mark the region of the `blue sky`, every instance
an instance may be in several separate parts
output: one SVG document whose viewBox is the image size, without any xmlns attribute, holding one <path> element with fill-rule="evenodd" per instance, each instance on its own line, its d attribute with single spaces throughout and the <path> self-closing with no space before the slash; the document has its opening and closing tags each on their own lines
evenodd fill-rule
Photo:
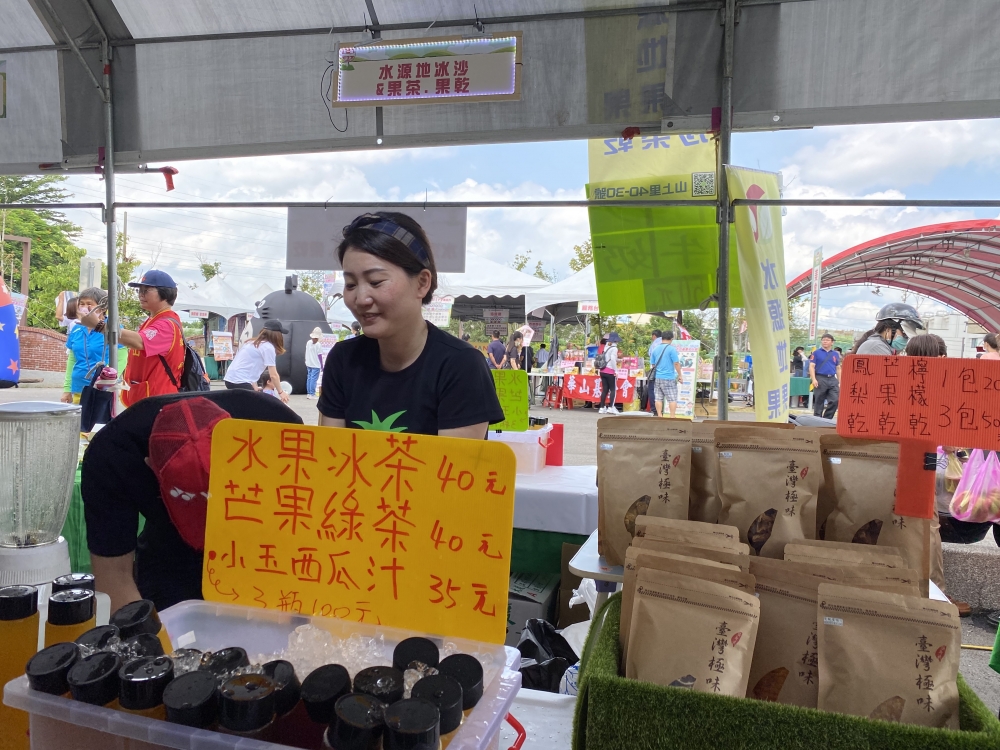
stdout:
<svg viewBox="0 0 1000 750">
<path fill-rule="evenodd" d="M 119 194 L 121 200 L 276 200 L 417 200 L 426 194 L 437 200 L 476 200 L 582 198 L 587 175 L 586 141 L 570 141 L 264 157 L 177 163 L 176 191 L 165 194 L 160 175 L 120 175 Z M 1000 198 L 995 172 L 1000 161 L 1000 126 L 993 120 L 858 126 L 736 134 L 733 145 L 734 164 L 784 173 L 787 197 Z M 180 209 L 129 211 L 129 232 L 134 248 L 147 266 L 154 262 L 188 283 L 198 282 L 198 258 L 221 261 L 229 283 L 248 294 L 263 282 L 278 287 L 284 277 L 284 212 L 279 210 L 206 210 Z M 902 229 L 940 221 L 996 217 L 997 211 L 964 209 L 792 209 L 782 221 L 789 279 L 808 268 L 813 248 L 822 246 L 827 257 L 863 241 Z M 564 279 L 573 245 L 588 237 L 586 211 L 573 209 L 470 210 L 468 250 L 505 264 L 525 250 Z M 825 291 L 822 299 L 821 324 L 825 327 L 866 327 L 878 306 L 898 296 L 889 290 L 876 297 L 865 287 Z M 81 242 L 95 257 L 103 254 L 103 227 L 95 213 L 77 212 L 71 217 L 85 227 Z M 69 185 L 79 199 L 103 197 L 103 184 L 95 176 L 73 176 Z M 942 307 L 930 300 L 916 300 L 927 313 Z"/>
</svg>

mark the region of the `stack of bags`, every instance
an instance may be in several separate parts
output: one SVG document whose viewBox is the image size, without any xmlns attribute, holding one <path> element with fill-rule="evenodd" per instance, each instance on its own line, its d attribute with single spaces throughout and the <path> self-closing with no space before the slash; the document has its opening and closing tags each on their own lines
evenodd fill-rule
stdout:
<svg viewBox="0 0 1000 750">
<path fill-rule="evenodd" d="M 746 697 L 925 726 L 958 728 L 957 677 L 961 632 L 955 606 L 926 599 L 929 558 L 929 521 L 893 514 L 898 445 L 845 439 L 826 431 L 758 425 L 741 426 L 621 417 L 598 422 L 599 544 L 608 562 L 625 565 L 621 626 L 622 668 L 627 678 L 715 694 Z"/>
</svg>

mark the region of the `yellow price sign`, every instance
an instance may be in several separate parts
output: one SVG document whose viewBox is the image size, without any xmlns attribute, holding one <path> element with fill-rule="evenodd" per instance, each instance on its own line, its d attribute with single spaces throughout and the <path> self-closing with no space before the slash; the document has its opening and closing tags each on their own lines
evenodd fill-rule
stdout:
<svg viewBox="0 0 1000 750">
<path fill-rule="evenodd" d="M 328 616 L 502 644 L 505 637 L 514 500 L 515 458 L 508 446 L 494 442 L 229 419 L 218 423 L 213 434 L 202 588 L 205 599 L 311 615 Z"/>
<path fill-rule="evenodd" d="M 502 423 L 491 425 L 490 429 L 505 431 L 520 432 L 527 431 L 529 426 L 528 417 L 528 374 L 521 370 L 492 370 L 497 394 L 505 418 Z"/>
</svg>

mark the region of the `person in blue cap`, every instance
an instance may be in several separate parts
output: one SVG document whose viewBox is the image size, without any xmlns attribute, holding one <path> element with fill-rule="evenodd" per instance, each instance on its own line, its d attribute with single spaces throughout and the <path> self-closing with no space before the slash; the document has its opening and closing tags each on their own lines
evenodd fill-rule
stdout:
<svg viewBox="0 0 1000 750">
<path fill-rule="evenodd" d="M 149 270 L 136 282 L 130 282 L 128 286 L 137 289 L 140 306 L 149 316 L 136 331 L 120 330 L 118 341 L 130 351 L 124 373 L 124 380 L 129 388 L 120 394 L 126 407 L 150 396 L 179 393 L 185 358 L 185 348 L 181 320 L 171 307 L 177 298 L 177 285 L 168 273 L 158 270 Z M 83 324 L 98 331 L 103 330 L 104 322 L 92 314 L 80 320 Z"/>
</svg>

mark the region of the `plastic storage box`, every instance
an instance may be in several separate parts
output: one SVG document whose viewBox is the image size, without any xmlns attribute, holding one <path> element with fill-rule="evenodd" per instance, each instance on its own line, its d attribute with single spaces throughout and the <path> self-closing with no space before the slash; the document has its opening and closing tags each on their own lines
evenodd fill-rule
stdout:
<svg viewBox="0 0 1000 750">
<path fill-rule="evenodd" d="M 546 454 L 551 434 L 552 426 L 547 424 L 543 429 L 531 430 L 524 432 L 488 432 L 488 440 L 502 442 L 508 445 L 514 453 L 516 458 L 516 473 L 521 474 L 532 474 L 540 472 L 546 466 Z"/>
<path fill-rule="evenodd" d="M 500 727 L 519 689 L 522 677 L 517 671 L 520 655 L 515 649 L 456 638 L 444 638 L 408 631 L 328 618 L 303 616 L 254 608 L 189 600 L 161 612 L 160 617 L 175 645 L 212 651 L 228 646 L 242 646 L 251 655 L 272 653 L 286 647 L 289 634 L 299 625 L 312 624 L 344 639 L 354 633 L 370 637 L 384 635 L 386 663 L 390 663 L 394 646 L 404 638 L 421 634 L 440 644 L 451 641 L 464 653 L 493 655 L 492 668 L 486 666 L 484 696 L 460 728 L 449 747 L 455 750 L 488 750 L 498 747 Z M 31 750 L 149 750 L 160 747 L 181 750 L 260 750 L 282 746 L 178 725 L 33 691 L 23 676 L 5 685 L 4 703 L 30 713 Z"/>
</svg>

